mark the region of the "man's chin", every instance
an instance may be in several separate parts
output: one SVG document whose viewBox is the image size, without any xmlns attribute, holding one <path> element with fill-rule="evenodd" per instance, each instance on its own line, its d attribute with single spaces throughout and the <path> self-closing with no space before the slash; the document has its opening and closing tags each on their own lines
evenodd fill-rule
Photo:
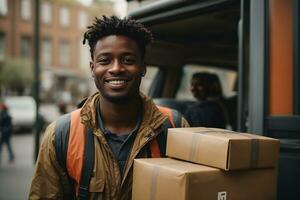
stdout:
<svg viewBox="0 0 300 200">
<path fill-rule="evenodd" d="M 108 101 L 112 103 L 116 103 L 121 104 L 125 103 L 133 99 L 133 95 L 111 95 L 103 94 L 102 96 Z"/>
</svg>

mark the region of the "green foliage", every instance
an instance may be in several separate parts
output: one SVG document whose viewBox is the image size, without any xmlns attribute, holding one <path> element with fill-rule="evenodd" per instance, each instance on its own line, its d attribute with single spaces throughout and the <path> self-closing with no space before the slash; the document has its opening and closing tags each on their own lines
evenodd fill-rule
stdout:
<svg viewBox="0 0 300 200">
<path fill-rule="evenodd" d="M 13 91 L 22 91 L 27 88 L 31 88 L 34 80 L 34 77 L 33 64 L 31 60 L 22 58 L 17 58 L 9 59 L 9 58 L 0 64 L 0 87 L 4 87 L 6 90 Z"/>
</svg>

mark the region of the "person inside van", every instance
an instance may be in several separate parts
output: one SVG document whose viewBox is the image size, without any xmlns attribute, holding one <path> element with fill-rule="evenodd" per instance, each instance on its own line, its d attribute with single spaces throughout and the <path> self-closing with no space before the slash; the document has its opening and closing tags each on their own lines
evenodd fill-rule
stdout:
<svg viewBox="0 0 300 200">
<path fill-rule="evenodd" d="M 214 80 L 216 75 L 214 74 L 203 72 L 199 72 L 194 74 L 193 75 L 190 84 L 190 89 L 193 95 L 198 101 L 196 104 L 194 104 L 187 109 L 185 113 L 185 117 L 189 123 L 193 127 L 207 127 L 222 128 L 226 128 L 226 118 L 225 114 L 224 109 L 218 100 L 220 93 L 221 89 L 219 85 Z"/>
<path fill-rule="evenodd" d="M 215 100 L 221 107 L 222 108 L 225 115 L 226 125 L 229 128 L 235 131 L 236 131 L 237 127 L 236 119 L 237 117 L 237 95 L 236 95 L 229 97 L 224 97 L 222 90 L 222 86 L 219 78 L 217 74 L 213 74 L 212 72 L 211 76 L 212 80 L 212 90 L 210 99 Z"/>
</svg>

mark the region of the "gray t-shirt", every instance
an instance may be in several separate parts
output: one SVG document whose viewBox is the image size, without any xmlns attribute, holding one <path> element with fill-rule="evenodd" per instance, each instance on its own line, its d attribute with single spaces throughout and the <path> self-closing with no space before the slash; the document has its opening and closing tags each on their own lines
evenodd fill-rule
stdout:
<svg viewBox="0 0 300 200">
<path fill-rule="evenodd" d="M 100 130 L 103 132 L 106 139 L 114 154 L 116 159 L 117 159 L 120 171 L 123 176 L 123 174 L 127 159 L 129 155 L 135 138 L 141 123 L 142 116 L 142 112 L 140 112 L 135 128 L 129 133 L 119 134 L 121 133 L 117 134 L 111 132 L 105 128 L 101 115 L 100 110 L 98 105 L 97 112 L 97 120 Z"/>
</svg>

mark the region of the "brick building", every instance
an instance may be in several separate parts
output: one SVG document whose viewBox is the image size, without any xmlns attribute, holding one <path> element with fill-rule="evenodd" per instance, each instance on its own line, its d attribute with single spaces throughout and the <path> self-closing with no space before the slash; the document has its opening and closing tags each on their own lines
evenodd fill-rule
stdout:
<svg viewBox="0 0 300 200">
<path fill-rule="evenodd" d="M 90 57 L 88 47 L 82 45 L 83 34 L 86 28 L 95 16 L 113 14 L 112 5 L 108 3 L 96 4 L 89 6 L 85 6 L 73 0 L 40 0 L 40 53 L 41 77 L 42 82 L 41 87 L 41 99 L 50 101 L 56 99 L 62 93 L 69 93 L 69 96 L 74 96 L 79 98 L 89 92 L 89 61 Z M 0 60 L 18 58 L 18 57 L 33 59 L 34 53 L 34 0 L 0 0 Z"/>
</svg>

